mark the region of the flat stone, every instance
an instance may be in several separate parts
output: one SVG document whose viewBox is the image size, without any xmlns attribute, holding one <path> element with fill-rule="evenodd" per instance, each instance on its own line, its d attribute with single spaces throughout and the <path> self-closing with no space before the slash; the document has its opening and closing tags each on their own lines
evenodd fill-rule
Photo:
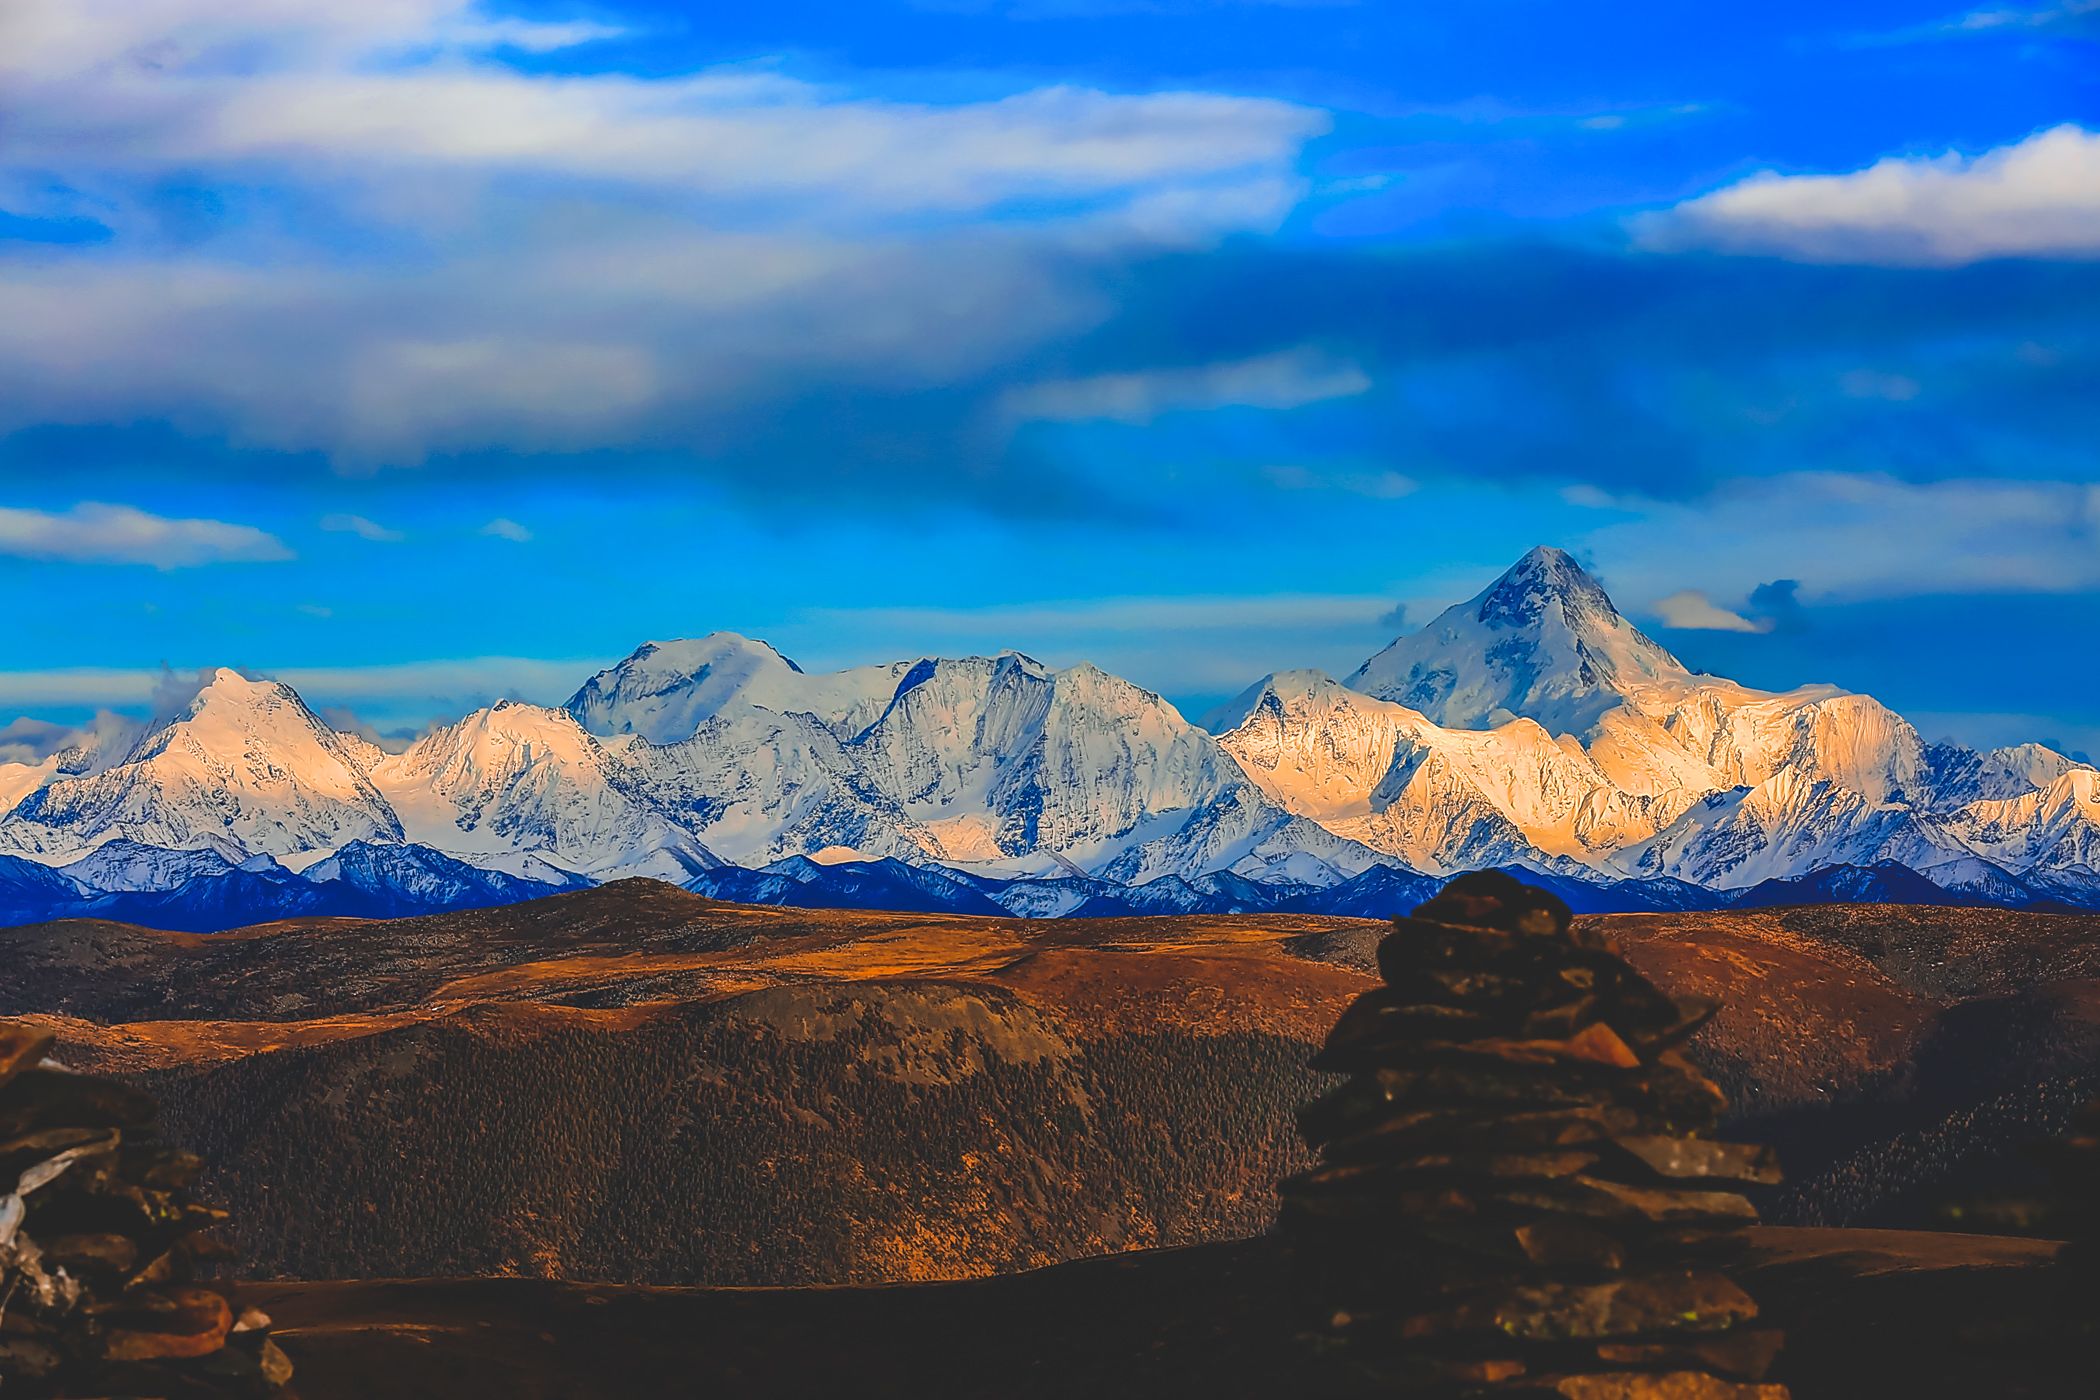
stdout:
<svg viewBox="0 0 2100 1400">
<path fill-rule="evenodd" d="M 1677 1337 L 1665 1342 L 1601 1343 L 1596 1349 L 1599 1360 L 1613 1365 L 1663 1370 L 1709 1370 L 1742 1380 L 1763 1380 L 1784 1346 L 1784 1333 L 1770 1328 L 1737 1328 L 1715 1335 L 1700 1337 Z"/>
<path fill-rule="evenodd" d="M 1415 919 L 1504 930 L 1526 936 L 1561 938 L 1569 934 L 1574 919 L 1570 907 L 1556 896 L 1500 871 L 1467 872 L 1446 883 L 1435 896 L 1412 911 Z"/>
<path fill-rule="evenodd" d="M 1529 1261 L 1541 1267 L 1555 1270 L 1570 1269 L 1616 1272 L 1624 1268 L 1626 1256 L 1624 1245 L 1610 1234 L 1577 1220 L 1547 1219 L 1520 1226 L 1512 1233 Z"/>
<path fill-rule="evenodd" d="M 1637 1114 L 1605 1105 L 1577 1107 L 1497 1113 L 1487 1111 L 1440 1108 L 1398 1111 L 1345 1138 L 1313 1142 L 1332 1161 L 1379 1159 L 1410 1150 L 1425 1151 L 1454 1145 L 1520 1151 L 1585 1146 L 1640 1127 Z"/>
<path fill-rule="evenodd" d="M 113 1154 L 118 1144 L 118 1133 L 114 1130 L 106 1130 L 84 1142 L 29 1165 L 20 1172 L 15 1189 L 15 1193 L 24 1197 L 47 1186 L 78 1166 Z"/>
<path fill-rule="evenodd" d="M 1493 1333 L 1528 1343 L 1634 1337 L 1667 1332 L 1718 1332 L 1756 1318 L 1757 1306 L 1741 1289 L 1720 1274 L 1687 1272 L 1622 1278 L 1600 1283 L 1524 1285 L 1489 1292 L 1451 1308 L 1406 1319 L 1400 1330 L 1404 1337 L 1423 1338 Z"/>
<path fill-rule="evenodd" d="M 1386 992 L 1375 991 L 1358 998 L 1346 1008 L 1313 1061 L 1314 1068 L 1346 1069 L 1399 1053 L 1405 1054 L 1424 1041 L 1442 1041 L 1486 1034 L 1499 1029 L 1489 1017 L 1463 1008 L 1434 1004 L 1404 1002 Z"/>
<path fill-rule="evenodd" d="M 1782 1179 L 1776 1154 L 1768 1147 L 1698 1138 L 1649 1135 L 1624 1135 L 1613 1138 L 1611 1144 L 1660 1177 L 1675 1179 L 1707 1178 L 1775 1185 Z"/>
<path fill-rule="evenodd" d="M 1662 1225 L 1753 1224 L 1758 1217 L 1754 1206 L 1740 1194 L 1679 1188 L 1634 1186 L 1586 1174 L 1566 1180 L 1511 1186 L 1496 1192 L 1497 1198 L 1552 1213 L 1564 1213 L 1605 1221 Z"/>
<path fill-rule="evenodd" d="M 1405 1187 L 1424 1177 L 1502 1180 L 1551 1180 L 1574 1177 L 1596 1164 L 1599 1156 L 1592 1152 L 1567 1150 L 1535 1153 L 1460 1152 L 1424 1153 L 1386 1157 L 1363 1163 L 1329 1163 L 1291 1179 L 1299 1190 L 1318 1191 L 1331 1188 L 1352 1190 L 1384 1186 Z"/>
<path fill-rule="evenodd" d="M 1570 1059 L 1544 1065 L 1504 1062 L 1488 1056 L 1453 1057 L 1445 1061 L 1366 1070 L 1298 1112 L 1299 1128 L 1308 1141 L 1319 1143 L 1365 1131 L 1394 1113 L 1440 1108 L 1488 1111 L 1524 1111 L 1610 1106 L 1650 1117 L 1651 1130 L 1682 1134 L 1709 1131 L 1718 1123 L 1726 1101 L 1718 1087 L 1670 1050 L 1636 1070 L 1611 1071 L 1593 1063 Z"/>
<path fill-rule="evenodd" d="M 1485 1035 L 1475 1038 L 1446 1038 L 1437 1036 L 1426 1024 L 1406 1034 L 1380 1035 L 1368 1027 L 1377 1024 L 1366 1018 L 1346 1037 L 1340 1029 L 1311 1063 L 1314 1069 L 1333 1071 L 1407 1066 L 1420 1062 L 1498 1060 L 1511 1065 L 1548 1067 L 1567 1062 L 1622 1070 L 1638 1068 L 1642 1061 L 1609 1025 L 1597 1021 L 1565 1038 L 1537 1039 Z"/>
<path fill-rule="evenodd" d="M 225 1297 L 216 1291 L 192 1284 L 126 1294 L 125 1308 L 107 1319 L 111 1325 L 104 1335 L 104 1354 L 113 1361 L 136 1361 L 195 1357 L 210 1354 L 222 1347 L 235 1319 Z"/>
<path fill-rule="evenodd" d="M 112 1130 L 101 1127 L 69 1127 L 42 1130 L 16 1136 L 0 1142 L 0 1170 L 18 1170 L 29 1163 L 44 1160 L 66 1150 L 106 1138 Z"/>
<path fill-rule="evenodd" d="M 89 1233 L 58 1236 L 42 1243 L 45 1257 L 77 1274 L 97 1270 L 113 1273 L 122 1273 L 132 1268 L 137 1261 L 139 1245 L 127 1236 L 111 1233 Z"/>
</svg>

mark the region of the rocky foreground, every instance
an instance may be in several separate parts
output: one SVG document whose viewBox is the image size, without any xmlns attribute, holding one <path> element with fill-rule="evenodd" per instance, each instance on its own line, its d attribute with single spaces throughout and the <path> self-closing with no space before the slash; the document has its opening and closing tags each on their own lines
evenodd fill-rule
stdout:
<svg viewBox="0 0 2100 1400">
<path fill-rule="evenodd" d="M 203 1165 L 197 1157 L 159 1139 L 152 1099 L 114 1080 L 79 1073 L 48 1057 L 52 1036 L 18 1022 L 0 1020 L 0 1386 L 8 1397 L 155 1396 L 175 1400 L 285 1400 L 291 1365 L 269 1336 L 270 1319 L 205 1272 L 229 1253 L 212 1232 L 227 1214 L 191 1196 L 188 1187 Z"/>
<path fill-rule="evenodd" d="M 1312 1396 L 1304 1352 L 1282 1320 L 1296 1308 L 1281 1245 L 1266 1238 L 1081 1261 L 1002 1279 L 876 1288 L 670 1289 L 509 1280 L 257 1284 L 249 1294 L 278 1320 L 278 1338 L 297 1363 L 304 1400 L 447 1400 L 470 1393 L 523 1400 L 639 1400 L 643 1397 L 953 1396 L 1024 1400 L 1126 1396 Z M 1957 1233 L 1754 1228 L 1740 1277 L 1789 1341 L 1773 1375 L 1799 1400 L 2085 1396 L 2092 1346 L 2052 1265 L 2055 1245 Z"/>
</svg>

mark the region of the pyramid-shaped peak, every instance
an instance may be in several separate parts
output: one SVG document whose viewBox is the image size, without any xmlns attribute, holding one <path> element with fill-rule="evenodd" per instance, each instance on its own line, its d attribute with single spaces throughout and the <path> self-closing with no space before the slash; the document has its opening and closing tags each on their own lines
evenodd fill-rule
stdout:
<svg viewBox="0 0 2100 1400">
<path fill-rule="evenodd" d="M 232 668 L 221 667 L 196 677 L 201 683 L 186 701 L 164 693 L 158 698 L 166 707 L 129 756 L 136 759 L 165 747 L 174 735 L 186 734 L 207 747 L 234 743 L 233 735 L 248 735 L 269 743 L 317 746 L 334 756 L 343 741 L 311 709 L 293 688 L 280 681 L 252 678 Z"/>
<path fill-rule="evenodd" d="M 1618 612 L 1600 584 L 1567 551 L 1542 544 L 1529 551 L 1479 598 L 1479 619 L 1500 626 L 1522 626 L 1536 623 L 1547 609 L 1557 604 L 1564 613 L 1579 613 L 1603 619 L 1618 619 Z"/>
<path fill-rule="evenodd" d="M 258 717 L 282 714 L 302 725 L 319 723 L 296 691 L 280 681 L 253 678 L 229 667 L 219 667 L 197 677 L 202 682 L 186 702 L 177 701 L 171 708 L 161 710 L 167 723 L 194 723 L 209 717 Z M 172 698 L 164 693 L 157 698 L 164 704 Z"/>
<path fill-rule="evenodd" d="M 1589 577 L 1571 553 L 1556 546 L 1542 544 L 1533 547 L 1512 566 L 1511 573 L 1527 571 L 1548 570 L 1567 572 L 1584 579 Z"/>
<path fill-rule="evenodd" d="M 233 668 L 220 666 L 212 669 L 197 691 L 199 696 L 238 698 L 259 697 L 283 693 L 287 688 L 274 681 L 254 679 Z"/>
<path fill-rule="evenodd" d="M 1689 676 L 1681 662 L 1623 618 L 1599 583 L 1567 551 L 1544 545 L 1532 549 L 1481 593 L 1446 610 L 1416 634 L 1400 638 L 1348 678 L 1351 687 L 1419 711 L 1446 727 L 1488 728 L 1516 717 L 1531 718 L 1555 733 L 1581 733 L 1624 700 L 1632 687 Z"/>
</svg>

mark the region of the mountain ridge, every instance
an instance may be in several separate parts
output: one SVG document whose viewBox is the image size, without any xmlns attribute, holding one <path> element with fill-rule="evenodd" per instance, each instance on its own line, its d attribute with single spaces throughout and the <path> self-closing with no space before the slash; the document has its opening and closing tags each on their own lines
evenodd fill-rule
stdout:
<svg viewBox="0 0 2100 1400">
<path fill-rule="evenodd" d="M 1572 555 L 1542 545 L 1475 596 L 1371 657 L 1345 684 L 1312 670 L 1272 673 L 1195 726 L 1159 695 L 1086 663 L 1055 669 L 1020 653 L 902 660 L 813 675 L 767 644 L 725 632 L 645 644 L 553 707 L 503 700 L 428 732 L 398 755 L 329 728 L 290 687 L 220 668 L 172 715 L 35 765 L 0 764 L 0 852 L 79 872 L 83 892 L 181 904 L 181 886 L 326 902 L 328 880 L 286 880 L 345 851 L 389 847 L 409 901 L 452 887 L 475 900 L 637 875 L 805 898 L 848 884 L 909 899 L 889 862 L 928 871 L 934 890 L 1034 884 L 1012 901 L 1042 914 L 1197 899 L 1271 906 L 1387 868 L 1435 879 L 1469 867 L 1512 866 L 1593 889 L 1692 886 L 1716 901 L 1835 869 L 1901 867 L 1956 899 L 2083 900 L 2100 882 L 2100 772 L 2036 743 L 1980 752 L 1934 744 L 1874 698 L 1820 685 L 1769 693 L 1693 672 L 1633 625 Z M 782 887 L 778 862 L 792 858 L 863 872 Z M 437 857 L 487 878 L 434 874 Z"/>
</svg>

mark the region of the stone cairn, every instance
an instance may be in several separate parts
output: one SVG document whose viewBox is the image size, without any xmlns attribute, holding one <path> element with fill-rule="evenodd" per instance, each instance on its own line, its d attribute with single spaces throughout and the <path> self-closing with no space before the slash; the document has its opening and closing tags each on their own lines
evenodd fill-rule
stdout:
<svg viewBox="0 0 2100 1400">
<path fill-rule="evenodd" d="M 1715 1004 L 1672 999 L 1632 969 L 1601 934 L 1575 926 L 1563 902 L 1498 872 L 1462 876 L 1396 926 L 1377 948 L 1384 986 L 1361 996 L 1342 1016 L 1313 1065 L 1350 1076 L 1344 1085 L 1300 1111 L 1300 1127 L 1322 1164 L 1284 1183 L 1281 1224 L 1301 1268 L 1301 1291 L 1319 1310 L 1308 1331 L 1343 1389 L 1426 1395 L 1560 1396 L 1572 1400 L 1784 1400 L 1784 1386 L 1761 1383 L 1782 1343 L 1778 1332 L 1753 1326 L 1757 1305 L 1722 1272 L 1757 1213 L 1733 1183 L 1778 1181 L 1769 1150 L 1713 1140 L 1724 1098 L 1675 1048 L 1712 1014 Z"/>
<path fill-rule="evenodd" d="M 139 1396 L 289 1400 L 290 1362 L 270 1338 L 267 1315 L 238 1306 L 226 1285 L 197 1282 L 198 1264 L 226 1256 L 210 1232 L 226 1214 L 199 1203 L 188 1193 L 200 1160 L 157 1140 L 152 1098 L 117 1081 L 67 1070 L 48 1057 L 53 1037 L 21 1022 L 0 1021 L 0 1397 Z"/>
</svg>

